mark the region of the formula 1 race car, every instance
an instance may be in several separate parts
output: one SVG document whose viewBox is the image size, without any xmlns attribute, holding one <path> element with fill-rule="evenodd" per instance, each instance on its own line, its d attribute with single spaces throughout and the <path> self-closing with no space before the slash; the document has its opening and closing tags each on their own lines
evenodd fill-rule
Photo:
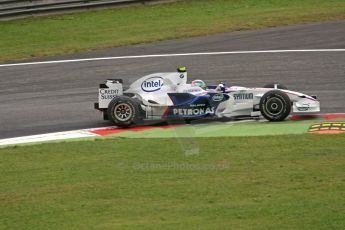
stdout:
<svg viewBox="0 0 345 230">
<path fill-rule="evenodd" d="M 239 117 L 258 118 L 262 117 L 270 121 L 282 121 L 286 119 L 290 113 L 314 113 L 320 111 L 320 104 L 316 96 L 311 96 L 298 92 L 287 90 L 284 86 L 277 84 L 272 84 L 259 88 L 249 88 L 236 86 L 226 87 L 224 83 L 204 87 L 203 85 L 197 84 L 187 84 L 187 73 L 185 67 L 180 67 L 177 72 L 165 73 L 157 73 L 148 75 L 141 78 L 132 83 L 128 89 L 123 90 L 123 83 L 121 79 L 109 79 L 105 83 L 100 85 L 98 102 L 95 105 L 95 109 L 102 111 L 105 120 L 110 120 L 116 125 L 122 127 L 126 127 L 143 120 L 158 120 L 181 119 L 189 120 L 201 118 L 235 118 Z"/>
</svg>

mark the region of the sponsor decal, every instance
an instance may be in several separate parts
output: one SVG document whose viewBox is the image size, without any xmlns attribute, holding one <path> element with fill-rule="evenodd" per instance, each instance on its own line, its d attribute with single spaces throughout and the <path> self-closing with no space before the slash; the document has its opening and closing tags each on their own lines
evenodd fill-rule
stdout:
<svg viewBox="0 0 345 230">
<path fill-rule="evenodd" d="M 194 88 L 192 88 L 184 90 L 182 91 L 185 93 L 199 92 L 203 90 L 197 87 Z"/>
<path fill-rule="evenodd" d="M 214 114 L 214 108 L 212 107 L 208 107 L 206 108 L 175 108 L 173 109 L 173 113 L 174 115 L 189 116 L 193 116 L 209 114 Z"/>
<path fill-rule="evenodd" d="M 184 74 L 180 74 L 179 78 L 180 77 L 182 80 L 184 78 Z"/>
<path fill-rule="evenodd" d="M 99 90 L 100 94 L 100 98 L 103 99 L 112 99 L 117 96 L 120 92 L 120 90 L 118 89 L 101 89 Z"/>
<path fill-rule="evenodd" d="M 308 104 L 302 104 L 302 106 L 297 107 L 298 111 L 308 111 L 310 107 L 310 105 Z"/>
<path fill-rule="evenodd" d="M 233 95 L 235 100 L 252 100 L 253 98 L 253 93 L 237 93 L 239 94 L 235 94 Z"/>
<path fill-rule="evenodd" d="M 190 107 L 204 107 L 207 105 L 205 104 L 190 104 Z"/>
<path fill-rule="evenodd" d="M 215 94 L 212 98 L 212 100 L 216 102 L 221 101 L 224 99 L 224 95 L 222 94 Z"/>
<path fill-rule="evenodd" d="M 160 90 L 163 85 L 163 79 L 160 77 L 151 77 L 142 82 L 141 87 L 142 90 L 146 92 L 152 92 Z"/>
</svg>

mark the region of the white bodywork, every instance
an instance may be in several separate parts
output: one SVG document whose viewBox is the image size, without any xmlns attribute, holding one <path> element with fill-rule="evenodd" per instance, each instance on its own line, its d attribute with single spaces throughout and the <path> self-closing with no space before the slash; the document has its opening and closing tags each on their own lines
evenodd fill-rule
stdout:
<svg viewBox="0 0 345 230">
<path fill-rule="evenodd" d="M 237 86 L 227 87 L 224 93 L 214 89 L 209 89 L 205 90 L 187 83 L 187 72 L 173 72 L 171 73 L 156 73 L 145 76 L 133 82 L 127 90 L 123 91 L 122 84 L 112 80 L 108 80 L 106 84 L 108 89 L 99 89 L 99 109 L 106 109 L 112 98 L 118 95 L 133 95 L 140 100 L 142 109 L 146 112 L 146 119 L 161 119 L 168 106 L 175 106 L 167 93 L 188 93 L 197 96 L 201 96 L 210 93 L 226 94 L 230 96 L 228 100 L 221 102 L 217 107 L 215 113 L 216 117 L 256 116 L 260 116 L 259 104 L 262 96 L 267 92 L 273 90 L 273 88 L 249 88 Z M 292 103 L 292 113 L 314 113 L 320 111 L 320 103 L 316 98 L 302 93 L 288 90 L 277 89 L 286 93 L 289 97 Z"/>
</svg>

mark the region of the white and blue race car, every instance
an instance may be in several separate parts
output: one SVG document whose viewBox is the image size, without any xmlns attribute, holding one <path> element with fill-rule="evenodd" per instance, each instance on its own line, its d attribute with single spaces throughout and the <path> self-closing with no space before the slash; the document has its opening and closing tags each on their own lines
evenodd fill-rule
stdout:
<svg viewBox="0 0 345 230">
<path fill-rule="evenodd" d="M 283 121 L 292 113 L 315 113 L 320 111 L 320 104 L 316 97 L 293 91 L 287 90 L 284 86 L 277 84 L 272 84 L 259 88 L 249 88 L 237 86 L 227 87 L 222 83 L 218 85 L 205 87 L 198 85 L 187 83 L 187 75 L 186 68 L 182 67 L 175 72 L 165 73 L 156 73 L 145 76 L 137 80 L 130 85 L 128 89 L 124 90 L 121 79 L 110 79 L 99 86 L 99 96 L 98 101 L 95 105 L 95 109 L 102 111 L 104 119 L 112 121 L 116 125 L 122 127 L 126 127 L 144 120 L 158 120 L 181 119 L 189 120 L 201 118 L 236 118 L 240 117 L 257 118 L 264 118 L 270 121 Z"/>
</svg>

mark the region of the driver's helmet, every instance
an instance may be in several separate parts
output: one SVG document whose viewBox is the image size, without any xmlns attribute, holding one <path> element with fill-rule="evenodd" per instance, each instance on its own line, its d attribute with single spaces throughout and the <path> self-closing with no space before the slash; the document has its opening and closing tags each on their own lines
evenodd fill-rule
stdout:
<svg viewBox="0 0 345 230">
<path fill-rule="evenodd" d="M 192 80 L 191 86 L 196 86 L 201 88 L 205 90 L 206 90 L 206 85 L 204 81 L 200 80 L 194 80 L 193 82 Z"/>
</svg>

